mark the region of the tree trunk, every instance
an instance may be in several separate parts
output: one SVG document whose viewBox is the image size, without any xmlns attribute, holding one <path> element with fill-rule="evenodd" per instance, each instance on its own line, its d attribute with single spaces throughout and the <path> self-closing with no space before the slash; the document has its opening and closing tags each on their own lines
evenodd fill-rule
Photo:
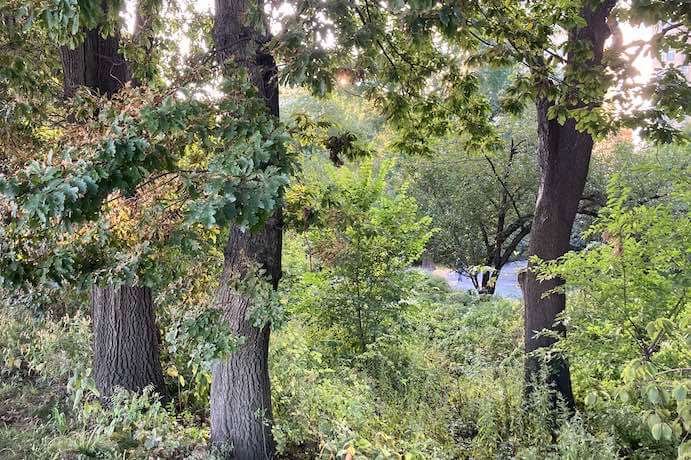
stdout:
<svg viewBox="0 0 691 460">
<path fill-rule="evenodd" d="M 63 65 L 64 79 L 63 84 L 65 97 L 72 97 L 80 86 L 85 86 L 104 95 L 111 96 L 121 88 L 130 78 L 128 67 L 123 57 L 118 53 L 119 41 L 118 35 L 105 38 L 101 37 L 97 28 L 86 32 L 84 42 L 71 49 L 65 46 L 60 49 Z"/>
<path fill-rule="evenodd" d="M 108 286 L 92 288 L 92 311 L 94 360 L 93 364 L 96 383 L 102 397 L 108 398 L 116 385 L 132 391 L 139 391 L 151 384 L 160 395 L 165 394 L 159 355 L 158 330 L 155 321 L 151 290 L 145 287 Z M 127 64 L 118 51 L 119 35 L 103 38 L 95 28 L 86 32 L 84 42 L 71 49 L 63 46 L 60 51 L 63 65 L 65 97 L 72 97 L 80 86 L 85 86 L 104 95 L 110 96 L 123 87 L 130 77 Z"/>
<path fill-rule="evenodd" d="M 249 308 L 253 308 L 250 299 L 241 296 L 230 288 L 230 280 L 245 273 L 248 263 L 257 263 L 265 269 L 275 290 L 281 275 L 282 228 L 282 215 L 280 207 L 263 227 L 254 233 L 243 232 L 238 228 L 232 228 L 224 256 L 224 269 L 217 297 L 218 306 L 224 313 L 224 317 L 236 334 L 244 337 L 244 343 L 228 359 L 213 366 L 211 396 L 211 442 L 218 447 L 233 447 L 233 459 L 271 459 L 275 449 L 271 430 L 272 412 L 268 360 L 270 324 L 254 327 L 247 318 Z M 247 69 L 256 87 L 265 100 L 270 114 L 279 117 L 278 88 L 275 77 L 277 70 L 274 58 L 260 47 L 266 40 L 258 32 L 244 25 L 245 15 L 251 0 L 216 0 L 216 13 L 213 34 L 219 63 L 231 58 Z M 263 2 L 257 1 L 257 8 L 263 12 Z"/>
<path fill-rule="evenodd" d="M 562 127 L 554 120 L 548 122 L 546 114 L 548 104 L 541 100 L 538 105 L 539 154 L 541 161 L 542 172 L 532 227 L 528 256 L 537 256 L 543 260 L 553 260 L 568 252 L 572 226 L 587 174 L 593 142 L 589 135 L 576 132 L 574 120 L 569 120 Z M 565 295 L 555 294 L 543 297 L 545 293 L 561 284 L 560 279 L 538 282 L 533 271 L 528 269 L 522 285 L 525 307 L 525 351 L 527 355 L 525 371 L 528 385 L 539 376 L 541 358 L 529 354 L 539 349 L 553 345 L 556 340 L 552 337 L 534 335 L 545 329 L 552 330 L 564 335 L 565 329 L 561 322 L 555 323 L 558 315 L 565 310 Z M 574 403 L 568 366 L 562 357 L 555 357 L 550 363 L 547 372 L 549 385 L 553 385 L 569 407 L 573 409 Z"/>
<path fill-rule="evenodd" d="M 586 181 L 593 144 L 592 137 L 588 134 L 577 131 L 575 119 L 568 119 L 562 127 L 556 120 L 549 120 L 547 114 L 552 102 L 540 98 L 537 103 L 539 145 L 538 158 L 541 170 L 540 183 L 532 226 L 528 257 L 536 256 L 543 260 L 554 260 L 566 253 L 570 248 L 570 238 L 575 217 Z M 526 388 L 530 393 L 531 385 L 539 376 L 543 360 L 533 354 L 536 350 L 552 346 L 557 339 L 543 336 L 536 337 L 537 333 L 545 329 L 554 331 L 563 336 L 566 332 L 563 324 L 556 319 L 565 310 L 565 296 L 561 294 L 544 295 L 564 282 L 558 279 L 539 282 L 530 267 L 521 281 L 525 306 L 525 345 L 526 359 L 525 368 Z M 569 41 L 588 42 L 592 48 L 593 54 L 591 61 L 580 64 L 585 67 L 601 66 L 605 40 L 611 34 L 606 21 L 615 1 L 607 0 L 594 9 L 586 8 L 582 11 L 582 16 L 586 21 L 586 26 L 569 34 Z M 556 390 L 552 403 L 555 407 L 558 395 L 572 411 L 575 406 L 568 364 L 563 357 L 557 356 L 547 363 L 547 383 Z M 574 57 L 569 54 L 569 61 L 575 61 Z M 585 107 L 583 103 L 573 107 Z"/>
<path fill-rule="evenodd" d="M 272 458 L 274 449 L 271 427 L 272 418 L 270 384 L 268 368 L 269 324 L 258 328 L 248 321 L 249 311 L 253 306 L 251 300 L 240 295 L 231 288 L 230 281 L 246 273 L 248 263 L 259 263 L 266 269 L 275 289 L 281 274 L 282 221 L 280 211 L 266 223 L 262 229 L 254 233 L 243 232 L 233 227 L 225 252 L 224 268 L 217 297 L 217 305 L 223 310 L 225 319 L 237 335 L 244 337 L 244 343 L 226 360 L 215 364 L 212 369 L 211 406 L 211 441 L 215 446 L 233 447 L 233 459 L 257 459 Z"/>
<path fill-rule="evenodd" d="M 144 287 L 110 286 L 104 287 L 93 286 L 92 291 L 92 316 L 94 335 L 93 345 L 94 357 L 94 377 L 97 388 L 104 398 L 110 397 L 117 386 L 137 393 L 151 384 L 159 394 L 164 394 L 164 381 L 159 359 L 159 339 L 158 330 L 155 323 L 154 308 L 150 289 Z"/>
</svg>

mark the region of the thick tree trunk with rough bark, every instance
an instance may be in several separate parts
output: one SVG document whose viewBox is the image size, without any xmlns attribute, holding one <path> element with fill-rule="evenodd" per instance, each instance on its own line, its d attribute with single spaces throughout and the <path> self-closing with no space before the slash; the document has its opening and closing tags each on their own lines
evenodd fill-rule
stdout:
<svg viewBox="0 0 691 460">
<path fill-rule="evenodd" d="M 274 443 L 271 431 L 272 420 L 270 382 L 268 368 L 269 324 L 256 328 L 248 319 L 248 310 L 254 307 L 249 300 L 231 289 L 230 281 L 245 274 L 248 264 L 258 264 L 264 268 L 275 289 L 281 276 L 282 214 L 279 208 L 262 228 L 254 232 L 245 232 L 233 227 L 225 251 L 224 269 L 217 297 L 217 304 L 234 332 L 245 339 L 243 343 L 227 360 L 214 364 L 211 393 L 211 443 L 220 447 L 232 447 L 232 457 L 238 459 L 271 459 L 274 454 Z M 273 58 L 260 48 L 266 39 L 245 25 L 244 17 L 251 1 L 255 1 L 259 11 L 263 11 L 263 2 L 254 0 L 216 0 L 216 15 L 213 33 L 218 61 L 223 62 L 230 58 L 246 68 L 259 92 L 264 98 L 271 114 L 278 116 L 278 87 L 275 77 L 277 69 Z"/>
<path fill-rule="evenodd" d="M 130 78 L 128 67 L 126 62 L 118 52 L 119 40 L 118 35 L 105 38 L 101 37 L 97 28 L 86 32 L 84 42 L 78 45 L 73 49 L 63 46 L 60 51 L 63 64 L 64 78 L 63 84 L 65 97 L 72 97 L 80 86 L 85 86 L 102 94 L 110 96 L 119 90 Z"/>
<path fill-rule="evenodd" d="M 587 177 L 594 140 L 589 134 L 577 131 L 575 119 L 568 119 L 562 127 L 556 120 L 549 120 L 547 114 L 552 103 L 544 99 L 537 101 L 538 132 L 539 137 L 538 158 L 541 171 L 540 183 L 532 226 L 528 257 L 536 256 L 543 260 L 554 260 L 563 255 L 570 249 L 570 239 L 573 225 Z M 525 365 L 526 387 L 529 392 L 541 369 L 542 360 L 533 354 L 536 350 L 554 345 L 556 338 L 535 335 L 542 330 L 552 330 L 563 336 L 566 332 L 563 324 L 556 319 L 565 310 L 565 296 L 561 294 L 545 294 L 563 283 L 558 279 L 540 282 L 529 268 L 521 278 L 525 307 L 525 351 L 527 355 Z M 611 0 L 600 4 L 595 10 L 587 9 L 582 12 L 587 26 L 569 34 L 569 40 L 590 42 L 594 57 L 583 66 L 599 66 L 602 62 L 604 44 L 610 33 L 606 20 L 615 2 Z M 575 408 L 568 364 L 562 357 L 554 357 L 547 365 L 547 384 L 552 386 L 570 409 Z"/>
<path fill-rule="evenodd" d="M 115 386 L 119 386 L 132 391 L 139 391 L 151 384 L 160 395 L 165 395 L 162 370 L 159 359 L 158 329 L 156 325 L 151 290 L 145 287 L 115 286 L 93 287 L 91 301 L 92 309 L 94 361 L 93 365 L 96 385 L 102 397 L 109 398 Z M 95 29 L 86 32 L 84 42 L 71 49 L 64 47 L 60 49 L 63 67 L 65 97 L 71 97 L 81 85 L 104 95 L 111 96 L 124 86 L 130 77 L 128 66 L 118 51 L 119 35 L 102 38 L 99 31 Z"/>
<path fill-rule="evenodd" d="M 268 368 L 269 324 L 257 329 L 248 319 L 249 309 L 254 307 L 249 299 L 240 295 L 229 285 L 232 280 L 245 275 L 248 264 L 259 263 L 264 267 L 276 289 L 281 273 L 282 222 L 279 212 L 255 233 L 242 232 L 239 228 L 233 228 L 225 250 L 224 268 L 217 297 L 217 305 L 223 310 L 225 319 L 236 334 L 245 338 L 243 344 L 228 359 L 213 366 L 213 379 L 211 391 L 211 442 L 218 446 L 233 446 L 233 459 L 259 459 L 272 458 L 274 449 L 271 427 L 272 418 L 270 384 Z"/>
<path fill-rule="evenodd" d="M 145 287 L 113 286 L 102 287 L 94 286 L 92 290 L 92 316 L 94 335 L 93 345 L 94 357 L 94 377 L 97 388 L 103 397 L 109 397 L 117 386 L 137 392 L 150 385 L 160 394 L 164 394 L 164 381 L 159 358 L 159 333 L 156 325 L 151 290 Z"/>
</svg>

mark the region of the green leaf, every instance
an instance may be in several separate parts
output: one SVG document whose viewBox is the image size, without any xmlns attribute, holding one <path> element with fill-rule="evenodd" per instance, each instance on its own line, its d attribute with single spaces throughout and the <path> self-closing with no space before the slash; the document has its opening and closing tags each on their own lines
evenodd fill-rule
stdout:
<svg viewBox="0 0 691 460">
<path fill-rule="evenodd" d="M 691 459 L 691 441 L 686 441 L 679 445 L 678 450 L 678 460 L 686 460 Z"/>
<path fill-rule="evenodd" d="M 660 392 L 656 386 L 652 385 L 648 388 L 647 392 L 647 396 L 649 401 L 653 404 L 658 404 L 661 400 L 660 396 Z"/>
<path fill-rule="evenodd" d="M 659 441 L 662 438 L 663 434 L 663 424 L 661 423 L 657 423 L 651 427 L 651 432 L 654 439 Z"/>
<path fill-rule="evenodd" d="M 650 428 L 651 428 L 656 425 L 661 423 L 661 419 L 659 415 L 656 413 L 652 413 L 647 419 L 647 423 Z"/>
<path fill-rule="evenodd" d="M 687 393 L 687 389 L 685 385 L 681 384 L 679 384 L 679 385 L 675 387 L 672 393 L 676 401 L 682 401 L 686 399 Z"/>
</svg>

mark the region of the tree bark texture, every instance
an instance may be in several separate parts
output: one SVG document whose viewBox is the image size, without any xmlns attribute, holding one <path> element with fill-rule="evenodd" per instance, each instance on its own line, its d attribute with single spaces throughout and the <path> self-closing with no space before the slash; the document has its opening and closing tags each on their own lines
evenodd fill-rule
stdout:
<svg viewBox="0 0 691 460">
<path fill-rule="evenodd" d="M 218 62 L 224 62 L 230 59 L 247 70 L 260 95 L 265 99 L 269 112 L 275 116 L 279 116 L 279 95 L 276 77 L 277 67 L 272 56 L 263 49 L 263 45 L 269 40 L 269 36 L 262 36 L 255 30 L 245 25 L 245 16 L 252 3 L 262 13 L 264 5 L 262 0 L 215 0 L 215 17 L 213 29 L 213 35 L 217 58 Z M 264 27 L 268 29 L 268 22 Z"/>
<path fill-rule="evenodd" d="M 92 317 L 94 333 L 93 347 L 94 355 L 94 377 L 97 387 L 102 397 L 109 398 L 117 386 L 132 391 L 139 392 L 147 386 L 152 385 L 159 394 L 164 394 L 164 380 L 159 358 L 159 334 L 156 325 L 151 290 L 145 287 L 111 286 L 102 287 L 94 286 L 92 290 Z"/>
<path fill-rule="evenodd" d="M 98 29 L 94 29 L 86 32 L 84 41 L 73 49 L 63 46 L 60 51 L 63 64 L 64 78 L 63 84 L 65 97 L 72 97 L 80 86 L 85 86 L 103 95 L 111 96 L 121 88 L 130 78 L 128 65 L 118 51 L 119 39 L 118 35 L 102 38 Z"/>
<path fill-rule="evenodd" d="M 587 177 L 594 140 L 589 134 L 577 131 L 575 119 L 568 119 L 562 127 L 556 120 L 549 120 L 547 114 L 552 102 L 542 99 L 537 101 L 538 131 L 538 158 L 541 171 L 540 183 L 532 226 L 528 256 L 536 256 L 543 260 L 555 260 L 570 250 L 570 239 L 573 225 Z M 531 352 L 553 345 L 556 341 L 554 337 L 536 336 L 543 329 L 555 331 L 560 335 L 565 335 L 565 326 L 556 319 L 565 309 L 565 295 L 546 293 L 564 283 L 558 279 L 539 282 L 531 269 L 532 263 L 522 278 L 522 285 L 525 307 L 525 351 L 527 355 L 525 365 L 526 388 L 530 393 L 532 384 L 539 375 L 543 361 Z M 588 41 L 593 51 L 592 61 L 581 64 L 587 66 L 601 66 L 605 40 L 611 34 L 606 20 L 615 2 L 611 0 L 603 3 L 594 9 L 585 9 L 582 14 L 588 25 L 569 34 L 569 41 Z M 570 409 L 575 408 L 568 364 L 563 357 L 555 357 L 547 364 L 547 384 L 552 386 Z M 556 404 L 556 397 L 551 403 Z"/>
<path fill-rule="evenodd" d="M 97 388 L 104 399 L 110 397 L 115 386 L 119 386 L 132 391 L 139 391 L 151 384 L 160 395 L 165 395 L 163 377 L 159 357 L 158 329 L 156 325 L 151 290 L 145 287 L 115 286 L 93 287 L 91 301 L 93 329 L 94 373 Z M 72 49 L 63 46 L 60 51 L 63 65 L 65 97 L 72 97 L 80 86 L 85 86 L 104 95 L 110 96 L 123 87 L 130 77 L 127 64 L 118 52 L 119 36 L 104 37 L 95 29 L 86 32 L 85 41 Z"/>
<path fill-rule="evenodd" d="M 251 299 L 244 297 L 233 290 L 229 284 L 231 280 L 246 273 L 248 264 L 258 264 L 264 268 L 275 289 L 281 276 L 282 215 L 280 207 L 263 227 L 254 232 L 244 232 L 236 227 L 231 229 L 224 256 L 224 268 L 217 297 L 217 304 L 233 331 L 244 338 L 242 345 L 227 359 L 214 365 L 212 373 L 211 404 L 211 443 L 217 446 L 232 447 L 232 457 L 238 459 L 268 459 L 273 457 L 275 448 L 271 430 L 271 394 L 268 367 L 268 353 L 270 329 L 269 324 L 256 328 L 248 319 L 248 311 L 254 307 Z M 275 77 L 277 70 L 273 57 L 261 48 L 266 38 L 245 25 L 244 18 L 251 1 L 255 1 L 259 11 L 263 11 L 263 2 L 254 0 L 216 0 L 216 14 L 213 32 L 218 62 L 225 62 L 229 59 L 246 68 L 260 95 L 264 97 L 270 114 L 279 117 L 278 88 Z"/>
<path fill-rule="evenodd" d="M 274 446 L 271 430 L 272 417 L 270 384 L 268 366 L 269 324 L 257 329 L 248 319 L 249 311 L 253 307 L 251 300 L 238 294 L 229 285 L 230 280 L 245 275 L 248 263 L 260 263 L 267 271 L 276 288 L 281 272 L 282 223 L 280 213 L 268 220 L 263 228 L 254 233 L 243 232 L 238 228 L 233 228 L 225 250 L 224 268 L 217 297 L 217 303 L 224 313 L 224 318 L 236 334 L 245 338 L 243 344 L 227 360 L 214 364 L 211 394 L 211 442 L 217 446 L 233 446 L 233 459 L 258 459 L 273 458 Z"/>
</svg>

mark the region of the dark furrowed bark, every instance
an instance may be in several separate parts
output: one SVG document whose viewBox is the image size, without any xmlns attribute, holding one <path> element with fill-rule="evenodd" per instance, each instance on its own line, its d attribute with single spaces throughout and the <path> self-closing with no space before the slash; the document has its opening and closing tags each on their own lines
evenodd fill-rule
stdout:
<svg viewBox="0 0 691 460">
<path fill-rule="evenodd" d="M 536 256 L 543 260 L 554 260 L 566 253 L 570 248 L 570 239 L 574 221 L 585 185 L 594 141 L 590 135 L 577 130 L 575 120 L 569 118 L 562 127 L 556 120 L 549 120 L 547 114 L 552 102 L 542 99 L 537 102 L 539 146 L 538 144 L 538 158 L 541 170 L 540 183 L 532 226 L 528 257 Z M 556 338 L 536 334 L 544 329 L 555 331 L 559 336 L 566 333 L 564 325 L 556 320 L 565 308 L 565 296 L 561 294 L 546 294 L 551 290 L 561 285 L 562 281 L 558 279 L 540 282 L 536 278 L 535 273 L 530 269 L 521 277 L 525 307 L 525 350 L 527 354 L 525 365 L 526 388 L 528 395 L 532 390 L 532 385 L 539 376 L 543 361 L 532 352 L 555 344 Z M 599 66 L 602 62 L 604 44 L 610 33 L 606 20 L 614 5 L 615 0 L 609 0 L 592 9 L 586 8 L 582 13 L 587 25 L 570 34 L 569 41 L 586 41 L 592 46 L 593 58 L 583 66 Z M 552 403 L 555 407 L 560 397 L 572 411 L 575 405 L 572 389 L 568 364 L 563 357 L 555 356 L 546 365 L 547 384 L 556 390 Z"/>
<path fill-rule="evenodd" d="M 217 446 L 233 448 L 232 457 L 239 459 L 265 459 L 273 457 L 275 448 L 271 430 L 271 399 L 268 367 L 269 325 L 254 327 L 248 319 L 248 310 L 254 307 L 249 300 L 230 289 L 229 283 L 234 277 L 243 276 L 249 264 L 258 264 L 264 268 L 275 289 L 281 276 L 282 216 L 280 207 L 261 229 L 254 232 L 243 232 L 238 228 L 232 228 L 224 256 L 224 269 L 217 297 L 217 304 L 234 332 L 245 338 L 243 344 L 227 359 L 214 365 L 211 394 L 211 443 Z M 273 57 L 260 48 L 265 38 L 244 25 L 244 17 L 251 0 L 217 0 L 213 34 L 219 62 L 231 59 L 247 69 L 260 94 L 265 100 L 270 113 L 278 118 L 278 89 L 275 77 L 277 69 Z M 257 1 L 256 6 L 263 12 L 263 4 Z"/>
<path fill-rule="evenodd" d="M 92 317 L 94 333 L 93 347 L 94 351 L 94 377 L 97 387 L 102 397 L 109 398 L 116 387 L 138 392 L 150 385 L 160 394 L 164 393 L 164 381 L 159 358 L 159 343 L 158 330 L 155 323 L 154 308 L 150 289 L 145 287 L 113 286 L 102 287 L 94 286 L 92 290 Z"/>
<path fill-rule="evenodd" d="M 72 97 L 80 86 L 84 86 L 96 91 L 101 94 L 111 96 L 121 88 L 130 78 L 128 65 L 118 51 L 119 39 L 118 35 L 102 38 L 98 29 L 86 31 L 84 42 L 78 45 L 73 49 L 63 46 L 60 51 L 63 63 L 64 79 L 63 83 L 65 97 Z"/>
<path fill-rule="evenodd" d="M 255 327 L 247 318 L 252 305 L 251 300 L 237 294 L 228 284 L 233 277 L 243 276 L 249 263 L 260 263 L 267 271 L 276 287 L 281 274 L 280 253 L 282 243 L 282 225 L 280 212 L 267 222 L 261 230 L 255 233 L 245 233 L 234 227 L 226 247 L 224 269 L 217 297 L 217 305 L 223 309 L 225 319 L 236 334 L 245 338 L 244 343 L 227 360 L 214 364 L 211 394 L 211 442 L 219 446 L 233 446 L 233 459 L 260 459 L 273 457 L 274 445 L 271 430 L 272 419 L 270 385 L 268 366 L 269 326 Z"/>
<path fill-rule="evenodd" d="M 592 143 L 590 136 L 576 133 L 572 119 L 561 128 L 555 121 L 546 121 L 546 107 L 538 105 L 540 148 L 550 149 L 539 154 L 546 154 L 548 161 L 543 170 L 535 211 L 528 254 L 530 258 L 535 255 L 544 260 L 554 260 L 570 250 L 570 235 L 578 204 L 587 173 Z M 564 335 L 565 329 L 562 323 L 555 323 L 557 316 L 565 309 L 565 296 L 560 294 L 554 294 L 544 297 L 545 293 L 561 284 L 561 280 L 538 281 L 533 271 L 527 270 L 523 284 L 523 292 L 525 304 L 525 351 L 529 353 L 555 343 L 555 338 L 534 335 L 546 328 Z M 555 357 L 550 364 L 547 383 L 553 386 L 571 409 L 574 405 L 568 365 L 561 357 Z M 541 360 L 536 356 L 528 356 L 526 360 L 526 377 L 528 384 L 539 375 Z"/>
<path fill-rule="evenodd" d="M 163 376 L 159 359 L 159 342 L 151 290 L 145 287 L 115 286 L 93 287 L 91 302 L 93 328 L 94 374 L 97 388 L 104 399 L 109 398 L 116 386 L 137 392 L 150 385 L 161 395 L 165 396 Z M 65 97 L 72 97 L 80 86 L 84 86 L 103 95 L 112 96 L 131 78 L 127 64 L 119 53 L 119 36 L 101 37 L 100 32 L 95 29 L 86 32 L 84 42 L 71 49 L 62 46 L 61 53 L 63 68 Z"/>
</svg>

